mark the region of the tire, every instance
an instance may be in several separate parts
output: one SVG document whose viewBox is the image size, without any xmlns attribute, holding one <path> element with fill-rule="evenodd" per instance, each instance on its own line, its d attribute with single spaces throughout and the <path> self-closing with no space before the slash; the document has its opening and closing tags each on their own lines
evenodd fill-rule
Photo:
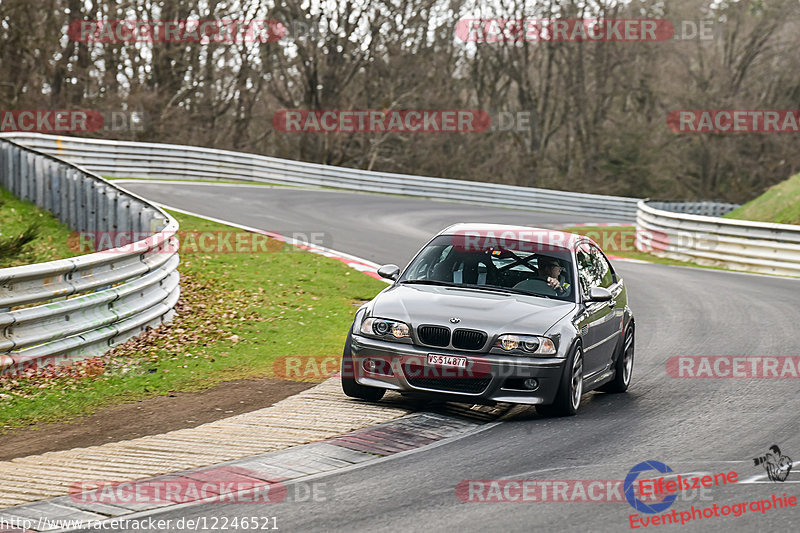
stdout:
<svg viewBox="0 0 800 533">
<path fill-rule="evenodd" d="M 597 389 L 600 391 L 610 393 L 623 393 L 627 391 L 630 383 L 634 361 L 635 341 L 635 329 L 633 323 L 630 323 L 625 334 L 624 341 L 620 347 L 620 352 L 615 363 L 615 374 L 613 380 Z"/>
<path fill-rule="evenodd" d="M 582 347 L 577 343 L 573 348 L 570 355 L 567 359 L 557 394 L 553 403 L 548 405 L 537 405 L 536 409 L 539 414 L 549 417 L 555 417 L 574 416 L 577 412 L 580 405 L 580 401 L 583 391 L 583 356 Z"/>
<path fill-rule="evenodd" d="M 385 395 L 385 389 L 366 386 L 357 383 L 355 379 L 355 368 L 351 352 L 351 343 L 352 333 L 349 331 L 343 352 L 341 368 L 341 382 L 343 393 L 349 397 L 365 400 L 372 402 L 378 402 Z"/>
</svg>

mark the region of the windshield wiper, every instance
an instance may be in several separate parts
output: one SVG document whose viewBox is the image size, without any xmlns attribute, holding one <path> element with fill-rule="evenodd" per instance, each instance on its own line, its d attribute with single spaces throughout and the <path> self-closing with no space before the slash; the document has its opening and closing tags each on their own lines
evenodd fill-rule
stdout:
<svg viewBox="0 0 800 533">
<path fill-rule="evenodd" d="M 542 294 L 516 289 L 488 285 L 466 284 L 427 279 L 418 279 L 414 280 L 405 280 L 398 282 L 401 284 L 416 284 L 442 286 L 457 288 L 473 289 L 494 292 L 541 297 L 551 299 L 557 299 L 550 295 Z"/>
<path fill-rule="evenodd" d="M 552 296 L 525 291 L 517 289 L 501 287 L 489 285 L 463 284 L 462 284 L 456 286 L 461 287 L 475 289 L 488 291 L 522 295 L 527 295 L 539 297 L 544 297 L 550 299 L 554 299 Z"/>
</svg>

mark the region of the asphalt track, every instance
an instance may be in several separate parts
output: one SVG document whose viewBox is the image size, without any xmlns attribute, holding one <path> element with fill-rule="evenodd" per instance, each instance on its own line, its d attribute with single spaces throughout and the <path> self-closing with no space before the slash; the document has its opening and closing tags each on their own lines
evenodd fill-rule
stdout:
<svg viewBox="0 0 800 533">
<path fill-rule="evenodd" d="M 800 456 L 800 404 L 797 379 L 679 379 L 668 376 L 665 367 L 668 358 L 675 355 L 740 356 L 757 355 L 800 356 L 797 322 L 800 315 L 800 281 L 728 272 L 617 261 L 615 266 L 625 279 L 637 321 L 636 361 L 631 389 L 624 395 L 586 394 L 578 416 L 565 419 L 540 419 L 531 408 L 517 409 L 509 419 L 486 430 L 446 444 L 383 460 L 347 472 L 334 472 L 318 479 L 327 483 L 325 502 L 227 505 L 214 504 L 157 512 L 156 518 L 275 516 L 281 531 L 613 531 L 630 530 L 629 515 L 635 511 L 625 502 L 544 502 L 464 503 L 457 497 L 456 488 L 462 480 L 621 480 L 636 463 L 650 459 L 668 464 L 676 473 L 739 471 L 739 478 L 757 481 L 713 488 L 703 495 L 686 493 L 667 511 L 751 501 L 785 493 L 800 497 L 800 476 L 794 470 L 785 483 L 769 483 L 751 460 L 775 443 L 790 457 Z M 326 246 L 380 263 L 403 264 L 435 232 L 452 222 L 477 221 L 552 226 L 603 219 L 550 213 L 489 208 L 378 195 L 284 188 L 141 183 L 123 185 L 151 200 L 198 213 L 284 234 L 325 231 Z M 649 526 L 646 530 L 717 531 L 797 531 L 798 507 L 694 521 L 682 526 Z"/>
</svg>

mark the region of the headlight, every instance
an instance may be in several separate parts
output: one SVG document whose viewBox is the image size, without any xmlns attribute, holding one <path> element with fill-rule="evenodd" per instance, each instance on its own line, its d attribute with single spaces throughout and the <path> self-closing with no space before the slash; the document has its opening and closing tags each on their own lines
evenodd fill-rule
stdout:
<svg viewBox="0 0 800 533">
<path fill-rule="evenodd" d="M 553 355 L 558 351 L 553 340 L 547 337 L 507 334 L 499 336 L 495 346 L 507 352 L 516 351 L 524 354 L 541 355 Z"/>
<path fill-rule="evenodd" d="M 404 338 L 408 338 L 410 334 L 409 326 L 402 322 L 378 318 L 366 318 L 361 325 L 360 332 L 365 335 L 385 337 Z"/>
</svg>

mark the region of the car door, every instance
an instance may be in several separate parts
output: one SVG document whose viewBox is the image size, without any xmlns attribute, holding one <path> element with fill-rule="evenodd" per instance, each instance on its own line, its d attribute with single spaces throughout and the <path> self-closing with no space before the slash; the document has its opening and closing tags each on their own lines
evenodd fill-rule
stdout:
<svg viewBox="0 0 800 533">
<path fill-rule="evenodd" d="M 584 353 L 584 376 L 590 376 L 606 369 L 612 352 L 607 338 L 610 330 L 610 322 L 613 318 L 613 307 L 607 302 L 588 302 L 589 291 L 593 287 L 602 287 L 607 274 L 603 264 L 598 258 L 593 247 L 586 243 L 578 248 L 576 255 L 579 282 L 584 309 L 576 324 L 582 333 Z"/>
<path fill-rule="evenodd" d="M 601 364 L 597 366 L 601 370 L 611 366 L 614 353 L 621 331 L 624 308 L 624 297 L 620 298 L 623 287 L 608 259 L 598 247 L 590 245 L 591 254 L 599 275 L 599 286 L 607 289 L 611 292 L 613 297 L 610 302 L 599 303 L 605 308 L 600 321 L 596 326 L 598 349 L 598 355 Z"/>
</svg>

